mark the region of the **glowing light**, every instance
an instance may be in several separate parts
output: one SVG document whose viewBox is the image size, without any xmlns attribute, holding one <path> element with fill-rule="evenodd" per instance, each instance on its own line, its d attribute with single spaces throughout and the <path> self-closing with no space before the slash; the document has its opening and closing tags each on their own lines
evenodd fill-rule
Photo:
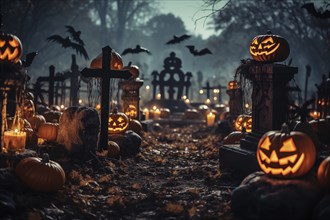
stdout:
<svg viewBox="0 0 330 220">
<path fill-rule="evenodd" d="M 150 86 L 148 85 L 146 85 L 146 90 L 150 90 Z"/>
<path fill-rule="evenodd" d="M 157 93 L 156 98 L 158 100 L 162 99 L 161 98 L 161 94 L 159 93 Z"/>
<path fill-rule="evenodd" d="M 204 92 L 202 89 L 198 92 L 201 94 L 205 93 Z"/>
<path fill-rule="evenodd" d="M 80 98 L 78 102 L 80 104 L 82 104 L 83 102 Z"/>
<path fill-rule="evenodd" d="M 211 101 L 210 99 L 206 99 L 204 103 L 207 105 L 208 105 L 212 102 Z"/>
</svg>

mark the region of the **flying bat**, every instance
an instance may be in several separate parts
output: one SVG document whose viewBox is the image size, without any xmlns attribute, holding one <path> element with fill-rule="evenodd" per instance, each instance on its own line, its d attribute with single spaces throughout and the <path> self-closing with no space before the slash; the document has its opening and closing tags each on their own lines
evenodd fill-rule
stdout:
<svg viewBox="0 0 330 220">
<path fill-rule="evenodd" d="M 320 12 L 315 9 L 314 3 L 308 3 L 304 4 L 301 8 L 305 8 L 309 14 L 310 14 L 318 18 L 325 19 L 330 18 L 330 11 L 328 10 L 323 11 L 325 12 Z"/>
<path fill-rule="evenodd" d="M 23 62 L 23 66 L 25 67 L 29 67 L 32 63 L 35 57 L 38 53 L 36 50 L 35 52 L 33 52 L 26 54 L 26 59 L 21 62 Z"/>
<path fill-rule="evenodd" d="M 71 37 L 68 37 L 64 38 L 58 35 L 53 35 L 49 37 L 48 36 L 47 40 L 50 41 L 60 44 L 63 48 L 70 48 L 75 49 L 77 53 L 83 56 L 87 61 L 89 58 L 87 52 L 84 47 L 84 46 L 77 43 L 72 42 L 70 38 Z"/>
<path fill-rule="evenodd" d="M 208 54 L 212 54 L 212 52 L 207 48 L 205 48 L 199 51 L 195 49 L 195 46 L 191 45 L 190 45 L 185 46 L 189 49 L 190 53 L 194 55 L 195 56 L 200 56 Z"/>
<path fill-rule="evenodd" d="M 76 31 L 74 28 L 74 27 L 68 25 L 64 26 L 67 28 L 67 32 L 70 34 L 74 41 L 75 41 L 81 45 L 85 46 L 84 45 L 84 43 L 80 37 L 81 33 L 81 31 Z"/>
<path fill-rule="evenodd" d="M 174 44 L 179 43 L 191 37 L 191 35 L 184 34 L 184 35 L 177 37 L 179 36 L 174 35 L 172 39 L 165 43 L 168 45 L 169 44 Z"/>
<path fill-rule="evenodd" d="M 146 48 L 139 46 L 141 45 L 136 45 L 136 47 L 134 48 L 126 48 L 122 53 L 122 55 L 127 55 L 125 54 L 132 53 L 132 54 L 137 53 L 145 52 L 150 55 L 151 55 L 151 52 Z"/>
</svg>

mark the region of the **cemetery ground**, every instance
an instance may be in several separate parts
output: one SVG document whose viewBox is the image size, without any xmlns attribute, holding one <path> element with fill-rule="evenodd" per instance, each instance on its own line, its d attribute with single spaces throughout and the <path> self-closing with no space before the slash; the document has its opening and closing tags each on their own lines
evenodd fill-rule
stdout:
<svg viewBox="0 0 330 220">
<path fill-rule="evenodd" d="M 208 128 L 203 125 L 191 125 L 182 127 L 174 127 L 164 126 L 158 131 L 147 132 L 143 133 L 143 141 L 141 147 L 141 152 L 134 157 L 122 159 L 109 158 L 106 151 L 98 152 L 86 161 L 61 156 L 58 150 L 49 151 L 50 155 L 64 168 L 66 175 L 66 180 L 64 188 L 55 193 L 39 193 L 26 188 L 13 176 L 16 185 L 10 194 L 16 204 L 9 216 L 18 219 L 150 219 L 234 219 L 230 209 L 230 201 L 231 191 L 239 185 L 239 180 L 231 176 L 230 172 L 221 169 L 219 165 L 219 146 L 222 139 L 221 135 L 215 133 L 214 128 Z M 13 188 L 12 184 L 6 186 Z"/>
</svg>

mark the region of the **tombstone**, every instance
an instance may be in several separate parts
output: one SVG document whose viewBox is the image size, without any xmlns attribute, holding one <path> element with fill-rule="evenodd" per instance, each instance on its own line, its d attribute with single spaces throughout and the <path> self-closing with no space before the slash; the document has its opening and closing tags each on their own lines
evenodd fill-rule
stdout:
<svg viewBox="0 0 330 220">
<path fill-rule="evenodd" d="M 230 81 L 228 84 L 228 88 L 226 92 L 228 94 L 229 98 L 229 105 L 230 117 L 233 119 L 237 118 L 237 116 L 243 113 L 243 104 L 242 89 L 237 85 L 237 81 Z M 232 84 L 234 85 L 231 85 Z"/>
<path fill-rule="evenodd" d="M 153 100 L 145 104 L 147 107 L 151 107 L 155 105 L 160 108 L 169 108 L 173 112 L 184 112 L 188 107 L 186 103 L 182 99 L 184 94 L 188 99 L 189 93 L 189 88 L 191 85 L 190 79 L 193 75 L 188 71 L 185 75 L 181 69 L 182 65 L 181 59 L 178 58 L 174 52 L 171 52 L 169 57 L 164 59 L 164 68 L 159 74 L 157 71 L 153 71 L 151 75 L 153 76 L 152 84 L 153 86 Z M 156 94 L 158 88 L 160 95 L 160 100 L 157 99 Z"/>
<path fill-rule="evenodd" d="M 122 110 L 125 114 L 130 116 L 131 119 L 135 119 L 140 120 L 140 93 L 139 91 L 143 84 L 143 81 L 138 79 L 123 81 L 119 82 L 119 86 L 122 90 L 122 94 L 121 99 L 122 103 Z"/>
<path fill-rule="evenodd" d="M 325 118 L 330 115 L 330 71 L 328 76 L 327 78 L 324 74 L 321 82 L 318 86 L 317 84 L 315 85 L 317 88 L 317 111 L 320 112 L 320 118 L 326 119 Z"/>
<path fill-rule="evenodd" d="M 232 169 L 240 171 L 240 175 L 246 175 L 260 169 L 257 163 L 256 156 L 257 145 L 262 135 L 266 132 L 272 130 L 280 130 L 281 126 L 288 118 L 289 101 L 288 96 L 288 83 L 298 71 L 298 67 L 293 67 L 280 64 L 268 63 L 252 63 L 245 74 L 246 79 L 251 80 L 253 85 L 252 100 L 252 132 L 247 135 L 244 139 L 241 139 L 240 145 L 224 145 L 219 148 L 220 164 L 225 167 L 231 167 Z M 236 161 L 241 161 L 240 163 L 236 163 Z"/>
</svg>

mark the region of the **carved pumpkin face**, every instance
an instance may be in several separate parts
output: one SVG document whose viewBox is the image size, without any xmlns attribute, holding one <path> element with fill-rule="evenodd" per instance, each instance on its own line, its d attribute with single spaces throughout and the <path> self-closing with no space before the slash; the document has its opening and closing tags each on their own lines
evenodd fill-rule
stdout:
<svg viewBox="0 0 330 220">
<path fill-rule="evenodd" d="M 3 33 L 0 33 L 0 62 L 6 61 L 9 62 L 17 63 L 19 60 L 22 54 L 23 50 L 22 45 L 18 37 L 15 36 L 15 35 Z"/>
<path fill-rule="evenodd" d="M 227 86 L 228 88 L 228 90 L 237 89 L 238 87 L 238 83 L 235 79 L 234 81 L 229 81 Z"/>
<path fill-rule="evenodd" d="M 126 108 L 125 113 L 128 117 L 129 117 L 133 119 L 137 118 L 137 109 L 134 105 L 130 105 Z"/>
<path fill-rule="evenodd" d="M 119 112 L 115 109 L 115 111 L 109 115 L 108 124 L 108 132 L 109 134 L 113 134 L 124 133 L 128 128 L 129 124 L 129 120 L 127 116 L 123 113 Z"/>
<path fill-rule="evenodd" d="M 256 36 L 252 41 L 250 45 L 250 53 L 253 59 L 257 61 L 266 62 L 280 62 L 285 60 L 289 55 L 290 51 L 288 42 L 283 37 L 269 33 L 270 34 Z"/>
<path fill-rule="evenodd" d="M 112 50 L 111 54 L 111 58 L 110 69 L 115 70 L 121 70 L 123 67 L 123 62 L 121 56 L 116 52 Z M 101 69 L 102 67 L 102 53 L 97 56 L 97 57 L 93 59 L 90 65 L 91 68 L 96 69 Z"/>
<path fill-rule="evenodd" d="M 246 130 L 246 132 L 252 132 L 252 116 L 246 116 L 244 119 L 243 126 Z"/>
<path fill-rule="evenodd" d="M 303 175 L 307 173 L 311 169 L 314 164 L 316 157 L 316 150 L 312 140 L 309 136 L 301 132 L 289 132 L 286 125 L 286 127 L 282 127 L 282 131 L 270 131 L 263 135 L 258 144 L 257 153 L 257 159 L 260 167 L 266 174 L 274 177 L 283 178 L 287 178 L 298 177 Z"/>
</svg>

